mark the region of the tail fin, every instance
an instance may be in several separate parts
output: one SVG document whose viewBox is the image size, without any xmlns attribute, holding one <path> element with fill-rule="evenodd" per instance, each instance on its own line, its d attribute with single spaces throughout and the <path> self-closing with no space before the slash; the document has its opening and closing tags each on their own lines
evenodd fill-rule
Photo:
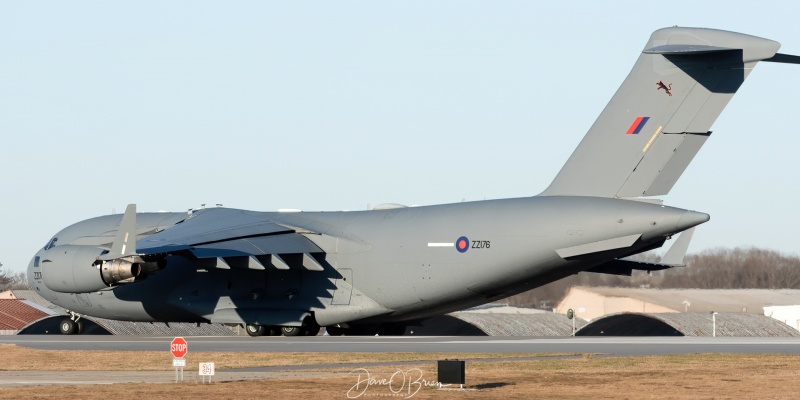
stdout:
<svg viewBox="0 0 800 400">
<path fill-rule="evenodd" d="M 773 58 L 781 44 L 762 38 L 720 30 L 674 27 L 655 31 L 630 73 L 552 183 L 541 195 L 569 195 L 611 197 L 659 196 L 667 194 L 710 135 L 709 129 L 757 62 Z"/>
</svg>

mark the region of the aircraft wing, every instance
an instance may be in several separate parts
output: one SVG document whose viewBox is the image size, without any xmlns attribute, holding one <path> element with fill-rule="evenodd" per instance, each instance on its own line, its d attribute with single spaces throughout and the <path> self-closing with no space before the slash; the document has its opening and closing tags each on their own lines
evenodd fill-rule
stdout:
<svg viewBox="0 0 800 400">
<path fill-rule="evenodd" d="M 151 256 L 177 254 L 207 261 L 202 266 L 228 269 L 233 268 L 264 269 L 289 269 L 293 268 L 322 271 L 323 267 L 318 258 L 323 251 L 303 234 L 298 233 L 295 229 L 266 220 L 257 213 L 241 210 L 221 208 L 214 208 L 196 211 L 183 221 L 165 230 L 137 241 L 136 252 L 142 256 Z"/>
</svg>

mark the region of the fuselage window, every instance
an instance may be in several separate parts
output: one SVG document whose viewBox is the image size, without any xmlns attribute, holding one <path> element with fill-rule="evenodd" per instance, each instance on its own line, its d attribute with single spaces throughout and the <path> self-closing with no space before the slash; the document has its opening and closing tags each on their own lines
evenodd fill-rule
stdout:
<svg viewBox="0 0 800 400">
<path fill-rule="evenodd" d="M 39 256 L 35 256 L 34 259 L 34 267 L 39 267 L 40 262 L 40 258 Z"/>
</svg>

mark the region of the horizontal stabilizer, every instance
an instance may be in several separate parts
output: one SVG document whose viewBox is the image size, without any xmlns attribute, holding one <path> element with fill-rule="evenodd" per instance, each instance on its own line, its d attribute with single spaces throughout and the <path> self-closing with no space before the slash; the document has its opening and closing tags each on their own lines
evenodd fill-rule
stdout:
<svg viewBox="0 0 800 400">
<path fill-rule="evenodd" d="M 672 268 L 677 266 L 657 263 L 652 263 L 627 259 L 617 259 L 605 263 L 591 269 L 584 271 L 586 272 L 601 273 L 605 274 L 631 276 L 633 270 L 649 271 L 657 271 Z"/>
<path fill-rule="evenodd" d="M 796 64 L 800 64 L 800 56 L 785 54 L 780 53 L 776 53 L 773 57 L 763 60 L 769 62 L 781 63 Z"/>
<path fill-rule="evenodd" d="M 664 255 L 659 263 L 654 263 L 629 259 L 628 258 L 613 260 L 586 271 L 589 272 L 630 276 L 633 270 L 638 270 L 650 272 L 672 268 L 685 266 L 684 259 L 695 228 L 694 227 L 685 231 L 676 239 L 674 243 Z"/>
<path fill-rule="evenodd" d="M 688 54 L 701 54 L 724 51 L 730 51 L 735 49 L 724 47 L 701 45 L 663 45 L 650 48 L 643 51 L 646 54 Z"/>
</svg>

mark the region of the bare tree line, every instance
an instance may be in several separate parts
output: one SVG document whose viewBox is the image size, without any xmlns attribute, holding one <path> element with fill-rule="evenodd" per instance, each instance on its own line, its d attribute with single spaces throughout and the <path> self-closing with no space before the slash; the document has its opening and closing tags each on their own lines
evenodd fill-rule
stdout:
<svg viewBox="0 0 800 400">
<path fill-rule="evenodd" d="M 28 289 L 27 278 L 25 272 L 20 272 L 15 274 L 7 272 L 2 268 L 4 264 L 0 263 L 0 291 L 20 289 Z"/>
<path fill-rule="evenodd" d="M 546 308 L 554 307 L 566 294 L 570 287 L 578 286 L 635 287 L 660 288 L 742 289 L 758 288 L 763 289 L 779 289 L 783 288 L 800 289 L 800 257 L 795 255 L 787 255 L 771 250 L 752 247 L 748 248 L 718 248 L 706 250 L 699 253 L 686 255 L 687 266 L 649 273 L 636 270 L 631 277 L 591 273 L 581 273 L 500 301 L 513 305 Z M 652 253 L 647 253 L 637 257 L 641 260 L 655 262 L 659 261 L 660 257 Z"/>
</svg>

